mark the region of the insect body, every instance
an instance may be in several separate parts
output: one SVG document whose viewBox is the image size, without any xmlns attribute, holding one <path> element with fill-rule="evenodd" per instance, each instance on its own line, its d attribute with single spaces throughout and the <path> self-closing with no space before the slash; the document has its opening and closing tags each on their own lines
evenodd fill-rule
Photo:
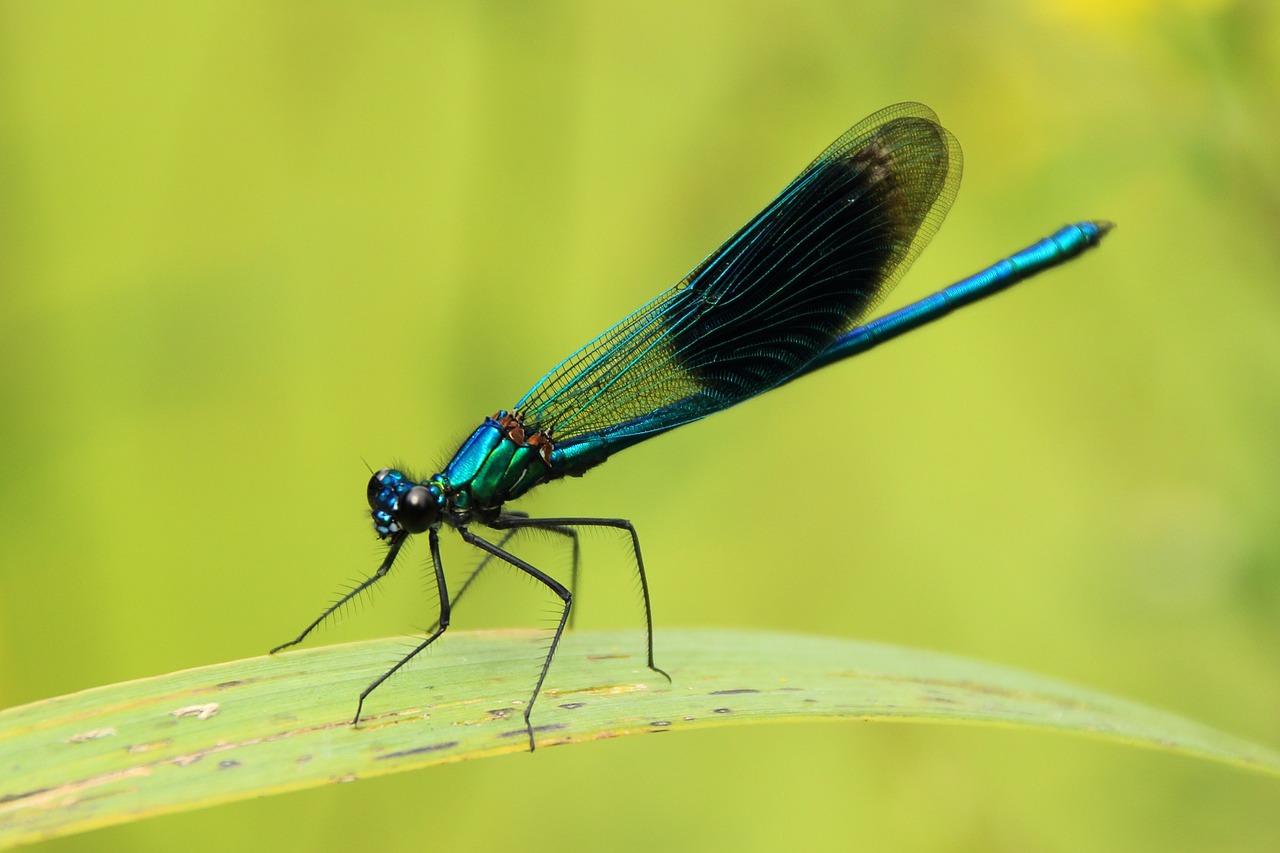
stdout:
<svg viewBox="0 0 1280 853">
<path fill-rule="evenodd" d="M 626 519 L 585 517 L 531 518 L 506 506 L 544 482 L 584 473 L 624 448 L 702 418 L 877 345 L 1075 257 L 1098 243 L 1111 226 L 1105 222 L 1082 222 L 1068 226 L 980 272 L 908 306 L 867 323 L 866 319 L 932 237 L 957 193 L 961 169 L 960 147 L 926 106 L 906 102 L 877 112 L 842 135 L 757 215 L 678 283 L 554 367 L 513 407 L 483 420 L 440 473 L 419 480 L 399 470 L 381 469 L 371 478 L 367 492 L 376 533 L 389 547 L 378 570 L 277 651 L 300 642 L 329 615 L 389 572 L 408 536 L 427 533 L 439 597 L 440 621 L 420 644 L 361 694 L 353 722 L 358 722 L 366 696 L 449 628 L 452 606 L 438 549 L 441 529 L 451 528 L 485 555 L 480 568 L 494 558 L 528 574 L 559 596 L 562 612 L 524 715 L 530 750 L 536 745 L 530 715 L 572 611 L 572 590 L 505 548 L 515 532 L 534 527 L 570 537 L 577 565 L 577 529 L 590 526 L 624 529 L 630 534 L 644 603 L 649 669 L 666 676 L 654 663 L 649 587 L 636 530 Z M 496 543 L 474 532 L 475 526 L 497 531 Z"/>
</svg>

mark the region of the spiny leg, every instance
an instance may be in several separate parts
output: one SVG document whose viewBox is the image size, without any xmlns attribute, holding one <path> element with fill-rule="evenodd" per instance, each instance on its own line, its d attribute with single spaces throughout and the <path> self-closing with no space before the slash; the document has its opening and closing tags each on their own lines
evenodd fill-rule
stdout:
<svg viewBox="0 0 1280 853">
<path fill-rule="evenodd" d="M 570 581 L 569 587 L 572 595 L 576 598 L 578 594 L 578 588 L 580 557 L 580 544 L 578 532 L 572 528 L 566 527 L 548 527 L 546 530 L 570 537 L 572 551 Z M 569 630 L 573 630 L 577 611 L 575 610 L 570 613 L 568 624 Z"/>
<path fill-rule="evenodd" d="M 580 558 L 580 545 L 577 531 L 569 528 L 559 527 L 548 527 L 547 531 L 568 537 L 571 541 L 572 555 L 571 575 L 569 588 L 572 595 L 576 597 Z M 455 607 L 480 574 L 495 557 L 492 553 L 485 552 L 484 556 L 472 571 L 452 598 L 451 605 Z M 519 532 L 513 528 L 505 530 L 504 534 L 496 544 L 497 548 L 505 551 L 507 543 Z M 527 514 L 519 511 L 509 511 L 504 513 L 504 517 L 527 519 Z M 576 610 L 571 612 L 568 627 L 572 631 Z M 429 630 L 434 631 L 438 623 L 433 625 Z"/>
<path fill-rule="evenodd" d="M 564 585 L 534 566 L 463 528 L 459 528 L 459 532 L 464 541 L 494 556 L 525 572 L 552 590 L 563 601 L 563 610 L 551 642 L 532 694 L 526 706 L 524 717 L 531 752 L 535 751 L 535 744 L 531 718 L 532 709 L 542 687 L 569 617 L 572 601 L 572 594 Z"/>
<path fill-rule="evenodd" d="M 393 674 L 415 657 L 443 634 L 450 626 L 451 607 L 441 561 L 439 547 L 439 534 L 437 528 L 430 528 L 429 533 L 429 544 L 437 588 L 440 611 L 440 616 L 428 637 L 388 670 L 375 680 L 360 694 L 356 714 L 352 721 L 353 726 L 358 724 L 365 699 Z"/>
<path fill-rule="evenodd" d="M 471 572 L 450 601 L 450 609 L 457 606 L 458 602 L 477 579 L 481 572 L 494 558 L 492 554 L 486 553 L 481 560 Z M 497 547 L 501 549 L 515 535 L 515 531 L 508 531 L 499 541 Z M 441 621 L 437 619 L 428 630 L 429 633 L 436 631 Z"/>
<path fill-rule="evenodd" d="M 556 518 L 530 518 L 522 515 L 504 514 L 489 525 L 502 531 L 517 528 L 539 528 L 551 530 L 561 529 L 568 530 L 577 527 L 608 527 L 627 531 L 631 537 L 642 594 L 646 624 L 647 646 L 647 665 L 653 671 L 662 675 L 671 683 L 670 674 L 655 665 L 653 647 L 653 626 L 650 596 L 638 535 L 633 524 L 625 519 L 564 517 Z"/>
<path fill-rule="evenodd" d="M 330 616 L 350 601 L 372 586 L 388 573 L 408 535 L 402 531 L 392 536 L 385 558 L 374 574 L 344 595 L 311 623 L 294 639 L 272 648 L 268 654 L 272 654 L 300 643 Z"/>
</svg>

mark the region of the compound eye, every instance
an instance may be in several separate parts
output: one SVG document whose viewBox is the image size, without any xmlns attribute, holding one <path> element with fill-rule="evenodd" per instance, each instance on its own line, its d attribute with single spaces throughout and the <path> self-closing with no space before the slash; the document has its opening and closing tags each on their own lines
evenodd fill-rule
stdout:
<svg viewBox="0 0 1280 853">
<path fill-rule="evenodd" d="M 376 509 L 376 498 L 382 488 L 384 479 L 392 470 L 388 468 L 384 468 L 376 472 L 370 479 L 367 489 L 367 499 L 370 507 Z"/>
<path fill-rule="evenodd" d="M 417 485 L 411 488 L 399 499 L 396 518 L 402 529 L 412 534 L 421 533 L 437 522 L 439 514 L 438 507 L 430 491 L 425 486 Z"/>
</svg>

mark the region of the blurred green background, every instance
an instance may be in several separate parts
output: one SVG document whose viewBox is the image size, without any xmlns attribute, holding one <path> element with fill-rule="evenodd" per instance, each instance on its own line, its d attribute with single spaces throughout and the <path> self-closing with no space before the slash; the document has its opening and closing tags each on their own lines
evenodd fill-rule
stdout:
<svg viewBox="0 0 1280 853">
<path fill-rule="evenodd" d="M 661 655 L 664 627 L 742 626 L 871 639 L 981 658 L 1080 682 L 1280 747 L 1280 11 L 1274 2 L 680 2 L 582 3 L 14 3 L 0 7 L 0 706 L 263 651 L 292 635 L 379 556 L 363 503 L 368 469 L 399 461 L 431 471 L 484 416 L 512 403 L 556 361 L 683 275 L 848 126 L 883 105 L 910 98 L 931 104 L 966 149 L 966 181 L 945 227 L 889 300 L 890 308 L 926 294 L 1077 218 L 1103 217 L 1120 223 L 1100 251 L 879 351 L 622 454 L 585 479 L 543 489 L 521 505 L 535 514 L 619 514 L 637 522 L 651 569 L 660 662 L 679 680 L 681 662 Z M 814 725 L 744 728 L 553 749 L 238 804 L 64 839 L 46 850 L 585 849 L 1275 849 L 1280 842 L 1277 781 L 1184 759 L 1052 735 L 922 726 Z M 319 642 L 410 633 L 433 619 L 421 547 L 382 591 Z M 589 535 L 579 627 L 641 626 L 622 540 Z M 455 626 L 547 625 L 551 603 L 532 584 L 495 573 L 455 617 Z M 468 556 L 452 536 L 445 556 L 459 570 Z M 539 558 L 560 571 L 565 559 L 544 545 Z"/>
</svg>

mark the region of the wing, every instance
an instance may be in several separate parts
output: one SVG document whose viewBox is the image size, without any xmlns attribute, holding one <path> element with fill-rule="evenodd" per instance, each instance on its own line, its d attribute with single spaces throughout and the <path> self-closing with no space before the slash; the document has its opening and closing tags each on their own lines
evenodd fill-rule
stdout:
<svg viewBox="0 0 1280 853">
<path fill-rule="evenodd" d="M 705 416 L 772 388 L 800 370 L 838 335 L 856 326 L 880 302 L 935 233 L 957 192 L 961 170 L 960 146 L 927 106 L 908 102 L 885 108 L 854 126 L 820 155 L 764 209 L 675 286 L 633 313 L 555 367 L 515 406 L 529 428 L 550 431 L 558 447 L 583 437 L 620 439 L 664 430 Z"/>
</svg>

